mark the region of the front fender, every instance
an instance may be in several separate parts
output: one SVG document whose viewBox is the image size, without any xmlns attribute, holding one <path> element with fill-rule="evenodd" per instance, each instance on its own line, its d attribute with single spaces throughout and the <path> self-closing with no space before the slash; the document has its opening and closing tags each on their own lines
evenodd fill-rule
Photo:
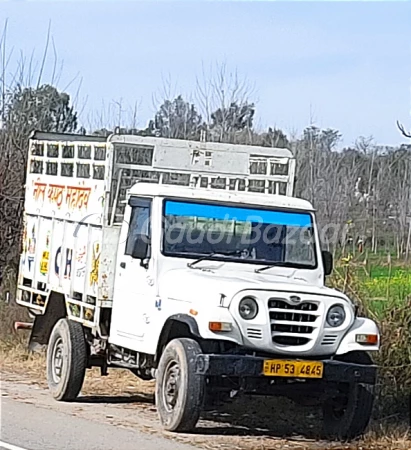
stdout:
<svg viewBox="0 0 411 450">
<path fill-rule="evenodd" d="M 221 307 L 219 308 L 212 309 L 200 313 L 197 317 L 200 334 L 203 339 L 222 340 L 234 342 L 239 345 L 244 345 L 242 333 L 235 319 L 227 308 Z M 226 322 L 232 324 L 232 330 L 228 332 L 214 332 L 209 329 L 209 322 Z"/>
<path fill-rule="evenodd" d="M 191 334 L 196 337 L 199 338 L 201 337 L 199 331 L 197 322 L 193 317 L 186 314 L 177 314 L 170 316 L 167 320 L 167 321 L 164 328 L 169 327 L 173 320 L 182 323 L 183 323 L 188 326 L 189 329 Z"/>
<path fill-rule="evenodd" d="M 219 307 L 218 314 L 213 314 L 210 320 L 207 319 L 205 314 L 200 314 L 195 318 L 186 314 L 176 314 L 169 317 L 163 325 L 156 349 L 155 358 L 158 361 L 164 348 L 171 339 L 185 337 L 193 338 L 197 340 L 202 339 L 225 340 L 234 342 L 241 345 L 242 341 L 241 334 L 237 325 L 227 310 Z M 214 333 L 208 329 L 209 321 L 217 321 L 233 323 L 233 329 L 229 332 Z"/>
<path fill-rule="evenodd" d="M 370 319 L 359 317 L 361 318 L 356 318 L 354 323 L 350 329 L 341 341 L 336 353 L 337 355 L 341 355 L 353 351 L 378 351 L 380 347 L 380 336 L 378 340 L 378 344 L 374 345 L 367 345 L 361 344 L 356 342 L 356 334 L 377 334 L 379 337 L 380 335 L 378 328 L 375 322 Z"/>
</svg>

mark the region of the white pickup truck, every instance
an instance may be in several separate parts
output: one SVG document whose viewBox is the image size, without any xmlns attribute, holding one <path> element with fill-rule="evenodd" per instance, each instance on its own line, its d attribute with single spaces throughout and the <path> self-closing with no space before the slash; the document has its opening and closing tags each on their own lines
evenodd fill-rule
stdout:
<svg viewBox="0 0 411 450">
<path fill-rule="evenodd" d="M 58 400 L 73 401 L 80 392 L 86 369 L 98 365 L 105 376 L 108 368 L 128 368 L 141 379 L 156 379 L 156 403 L 163 428 L 173 431 L 193 430 L 206 403 L 218 395 L 231 397 L 237 393 L 286 396 L 302 404 L 319 403 L 324 411 L 324 434 L 345 439 L 361 435 L 370 420 L 377 369 L 369 354 L 379 349 L 379 331 L 374 321 L 358 316 L 356 306 L 342 293 L 324 286 L 325 278 L 332 270 L 332 256 L 321 249 L 314 209 L 309 202 L 292 197 L 295 165 L 291 152 L 285 149 L 186 141 L 113 134 L 108 138 L 35 132 L 30 139 L 26 187 L 24 236 L 18 283 L 18 303 L 29 308 L 34 317 L 29 347 L 47 346 L 47 375 L 51 394 Z"/>
</svg>

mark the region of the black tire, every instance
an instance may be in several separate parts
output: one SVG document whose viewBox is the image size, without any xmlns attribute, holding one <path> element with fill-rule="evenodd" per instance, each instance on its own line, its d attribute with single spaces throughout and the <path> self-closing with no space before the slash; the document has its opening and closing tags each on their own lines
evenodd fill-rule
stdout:
<svg viewBox="0 0 411 450">
<path fill-rule="evenodd" d="M 199 345 L 195 340 L 187 338 L 173 339 L 165 349 L 160 359 L 156 377 L 156 404 L 161 423 L 165 430 L 177 432 L 186 432 L 194 429 L 198 421 L 203 406 L 204 396 L 204 377 L 195 373 L 195 368 L 196 356 L 201 353 L 201 349 Z"/>
<path fill-rule="evenodd" d="M 325 436 L 330 439 L 351 440 L 361 436 L 365 431 L 371 418 L 374 401 L 374 386 L 362 384 L 341 385 L 340 393 L 335 397 L 327 399 L 323 406 L 323 428 Z M 373 364 L 372 359 L 368 353 L 355 351 L 339 356 L 337 360 L 358 364 L 369 365 Z"/>
<path fill-rule="evenodd" d="M 326 400 L 323 406 L 323 429 L 325 437 L 329 439 L 351 440 L 361 436 L 365 431 L 369 423 L 372 413 L 374 398 L 373 386 L 361 384 L 352 384 L 341 389 L 340 395 Z"/>
<path fill-rule="evenodd" d="M 47 376 L 49 388 L 54 398 L 59 401 L 72 401 L 76 399 L 82 387 L 87 366 L 87 347 L 84 335 L 84 331 L 81 324 L 67 319 L 60 319 L 56 324 L 53 329 L 49 340 L 47 352 Z"/>
</svg>

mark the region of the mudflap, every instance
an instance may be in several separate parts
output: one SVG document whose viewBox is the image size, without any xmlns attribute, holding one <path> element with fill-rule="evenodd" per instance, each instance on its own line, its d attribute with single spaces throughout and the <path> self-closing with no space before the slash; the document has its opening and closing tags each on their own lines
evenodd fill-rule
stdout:
<svg viewBox="0 0 411 450">
<path fill-rule="evenodd" d="M 47 347 L 51 332 L 56 322 L 56 318 L 49 314 L 39 315 L 35 317 L 32 329 L 30 335 L 28 346 L 28 350 L 31 352 L 39 352 L 44 351 Z"/>
</svg>

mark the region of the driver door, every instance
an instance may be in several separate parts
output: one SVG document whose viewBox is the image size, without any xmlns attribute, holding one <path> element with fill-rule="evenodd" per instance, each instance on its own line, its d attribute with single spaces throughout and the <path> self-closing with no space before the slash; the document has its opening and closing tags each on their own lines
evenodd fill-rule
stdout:
<svg viewBox="0 0 411 450">
<path fill-rule="evenodd" d="M 150 301 L 155 298 L 154 285 L 152 275 L 152 266 L 150 258 L 151 222 L 152 200 L 145 198 L 131 197 L 125 216 L 120 237 L 120 242 L 118 251 L 110 338 L 110 342 L 137 351 L 140 347 L 139 343 L 144 339 L 150 319 L 148 315 Z M 148 243 L 146 258 L 142 260 L 133 256 L 138 239 L 142 239 L 142 235 L 148 238 Z"/>
</svg>

